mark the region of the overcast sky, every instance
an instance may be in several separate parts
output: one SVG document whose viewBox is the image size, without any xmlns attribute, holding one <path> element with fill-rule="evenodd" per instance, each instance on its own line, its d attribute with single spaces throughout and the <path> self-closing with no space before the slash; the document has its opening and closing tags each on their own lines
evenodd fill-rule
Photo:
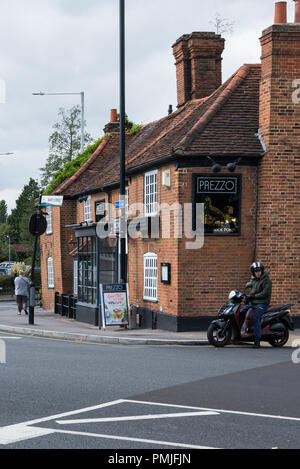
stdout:
<svg viewBox="0 0 300 469">
<path fill-rule="evenodd" d="M 54 96 L 34 97 L 31 92 L 85 92 L 87 130 L 95 139 L 103 136 L 103 129 L 110 117 L 110 109 L 119 107 L 119 54 L 118 49 L 119 33 L 118 12 L 120 0 L 2 0 L 0 20 L 0 80 L 6 81 L 6 104 L 0 104 L 0 153 L 15 152 L 14 156 L 0 156 L 0 198 L 7 201 L 10 210 L 14 207 L 16 198 L 31 176 L 37 180 L 40 176 L 39 168 L 44 166 L 48 153 L 48 139 L 60 107 L 68 108 L 80 103 L 80 96 Z M 275 0 L 184 0 L 126 0 L 126 76 L 126 108 L 129 118 L 137 123 L 146 123 L 157 119 L 167 114 L 169 104 L 177 105 L 175 69 L 171 46 L 180 35 L 197 31 L 214 31 L 211 22 L 217 12 L 235 22 L 233 35 L 225 35 L 226 43 L 223 58 L 223 81 L 243 64 L 260 62 L 260 49 L 259 38 L 263 29 L 273 23 Z M 293 17 L 293 1 L 289 0 L 289 22 Z"/>
</svg>

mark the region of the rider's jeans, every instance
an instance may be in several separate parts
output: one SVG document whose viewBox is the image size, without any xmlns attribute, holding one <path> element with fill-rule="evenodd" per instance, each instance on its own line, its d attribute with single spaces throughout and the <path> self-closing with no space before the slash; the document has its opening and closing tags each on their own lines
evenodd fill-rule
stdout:
<svg viewBox="0 0 300 469">
<path fill-rule="evenodd" d="M 264 304 L 260 304 L 254 305 L 250 303 L 245 307 L 243 308 L 241 312 L 245 313 L 249 310 L 247 309 L 253 308 L 253 312 L 254 332 L 254 337 L 256 341 L 259 341 L 261 337 L 261 318 L 264 313 L 268 309 L 269 305 Z"/>
</svg>

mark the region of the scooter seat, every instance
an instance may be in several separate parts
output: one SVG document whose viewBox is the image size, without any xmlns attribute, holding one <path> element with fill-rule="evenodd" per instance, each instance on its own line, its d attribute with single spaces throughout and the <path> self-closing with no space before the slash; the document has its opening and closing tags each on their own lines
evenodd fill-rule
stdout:
<svg viewBox="0 0 300 469">
<path fill-rule="evenodd" d="M 281 309 L 282 305 L 273 305 L 271 306 L 266 310 L 264 314 L 268 313 L 275 312 L 279 311 Z"/>
</svg>

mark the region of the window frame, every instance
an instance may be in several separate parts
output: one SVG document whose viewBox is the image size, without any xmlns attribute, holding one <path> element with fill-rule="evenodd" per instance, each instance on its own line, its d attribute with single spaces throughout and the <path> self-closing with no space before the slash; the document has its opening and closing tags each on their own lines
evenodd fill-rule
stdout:
<svg viewBox="0 0 300 469">
<path fill-rule="evenodd" d="M 52 211 L 52 206 L 47 206 L 46 209 L 46 211 L 48 215 L 46 215 L 47 227 L 46 231 L 46 235 L 54 234 L 53 233 L 53 227 L 52 220 L 53 222 Z"/>
<path fill-rule="evenodd" d="M 83 205 L 84 215 L 84 221 L 86 222 L 90 222 L 93 220 L 92 217 L 92 201 L 91 196 L 90 194 L 85 202 L 84 200 L 84 207 Z"/>
<path fill-rule="evenodd" d="M 153 302 L 158 302 L 158 257 L 156 253 L 148 252 L 143 255 L 143 300 Z M 147 269 L 151 269 L 156 270 L 156 276 L 152 275 L 152 276 L 147 275 Z M 147 261 L 155 261 L 156 265 L 147 265 Z M 152 296 L 147 294 L 149 290 L 153 292 Z"/>
<path fill-rule="evenodd" d="M 158 171 L 157 169 L 144 173 L 144 215 L 149 217 L 152 216 L 156 216 L 158 212 Z M 153 183 L 147 181 L 147 178 L 151 178 L 153 175 L 155 179 Z M 147 199 L 152 196 L 154 196 L 155 201 L 148 201 Z M 153 186 L 154 186 L 156 190 L 152 191 L 150 190 L 152 185 Z M 147 190 L 148 188 L 150 188 L 148 193 Z"/>
<path fill-rule="evenodd" d="M 73 295 L 74 297 L 78 297 L 78 262 L 78 258 L 74 258 L 73 261 Z"/>
<path fill-rule="evenodd" d="M 47 273 L 48 289 L 53 289 L 55 288 L 54 275 L 54 269 L 53 256 L 52 258 L 51 256 L 47 258 Z M 52 280 L 52 282 L 49 281 Z"/>
</svg>

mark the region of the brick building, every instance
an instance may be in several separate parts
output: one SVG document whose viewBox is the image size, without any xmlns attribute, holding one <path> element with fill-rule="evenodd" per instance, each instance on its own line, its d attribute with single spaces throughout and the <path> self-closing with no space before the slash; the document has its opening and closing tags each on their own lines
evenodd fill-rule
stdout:
<svg viewBox="0 0 300 469">
<path fill-rule="evenodd" d="M 286 23 L 286 2 L 276 2 L 275 24 L 264 30 L 260 39 L 262 48 L 261 64 L 245 64 L 223 84 L 221 68 L 224 39 L 214 33 L 198 32 L 180 37 L 173 46 L 176 68 L 178 99 L 178 109 L 159 120 L 145 125 L 136 135 L 126 135 L 126 169 L 129 218 L 138 217 L 138 237 L 128 237 L 128 277 L 130 302 L 138 306 L 144 325 L 179 331 L 199 328 L 204 319 L 215 314 L 232 288 L 242 289 L 249 278 L 249 266 L 255 260 L 263 261 L 273 281 L 273 302 L 294 303 L 293 314 L 300 314 L 300 213 L 299 208 L 300 168 L 300 0 L 295 0 L 295 23 Z M 93 155 L 74 175 L 60 184 L 52 194 L 65 196 L 62 208 L 53 207 L 48 216 L 48 229 L 41 242 L 41 255 L 44 308 L 53 308 L 55 292 L 77 295 L 77 320 L 98 324 L 99 284 L 118 282 L 118 245 L 97 235 L 97 222 L 105 220 L 115 227 L 118 214 L 112 207 L 119 198 L 119 126 L 113 109 L 110 122 L 105 129 L 105 137 Z M 204 204 L 204 245 L 196 249 L 187 249 L 188 235 L 178 236 L 180 208 L 187 204 L 192 208 L 187 219 L 190 225 L 196 221 L 195 203 Z M 177 205 L 177 211 L 171 212 L 171 234 L 165 237 L 161 204 Z M 161 267 L 168 268 L 169 278 L 163 279 Z M 133 214 L 133 204 L 142 204 L 142 209 Z"/>
</svg>

